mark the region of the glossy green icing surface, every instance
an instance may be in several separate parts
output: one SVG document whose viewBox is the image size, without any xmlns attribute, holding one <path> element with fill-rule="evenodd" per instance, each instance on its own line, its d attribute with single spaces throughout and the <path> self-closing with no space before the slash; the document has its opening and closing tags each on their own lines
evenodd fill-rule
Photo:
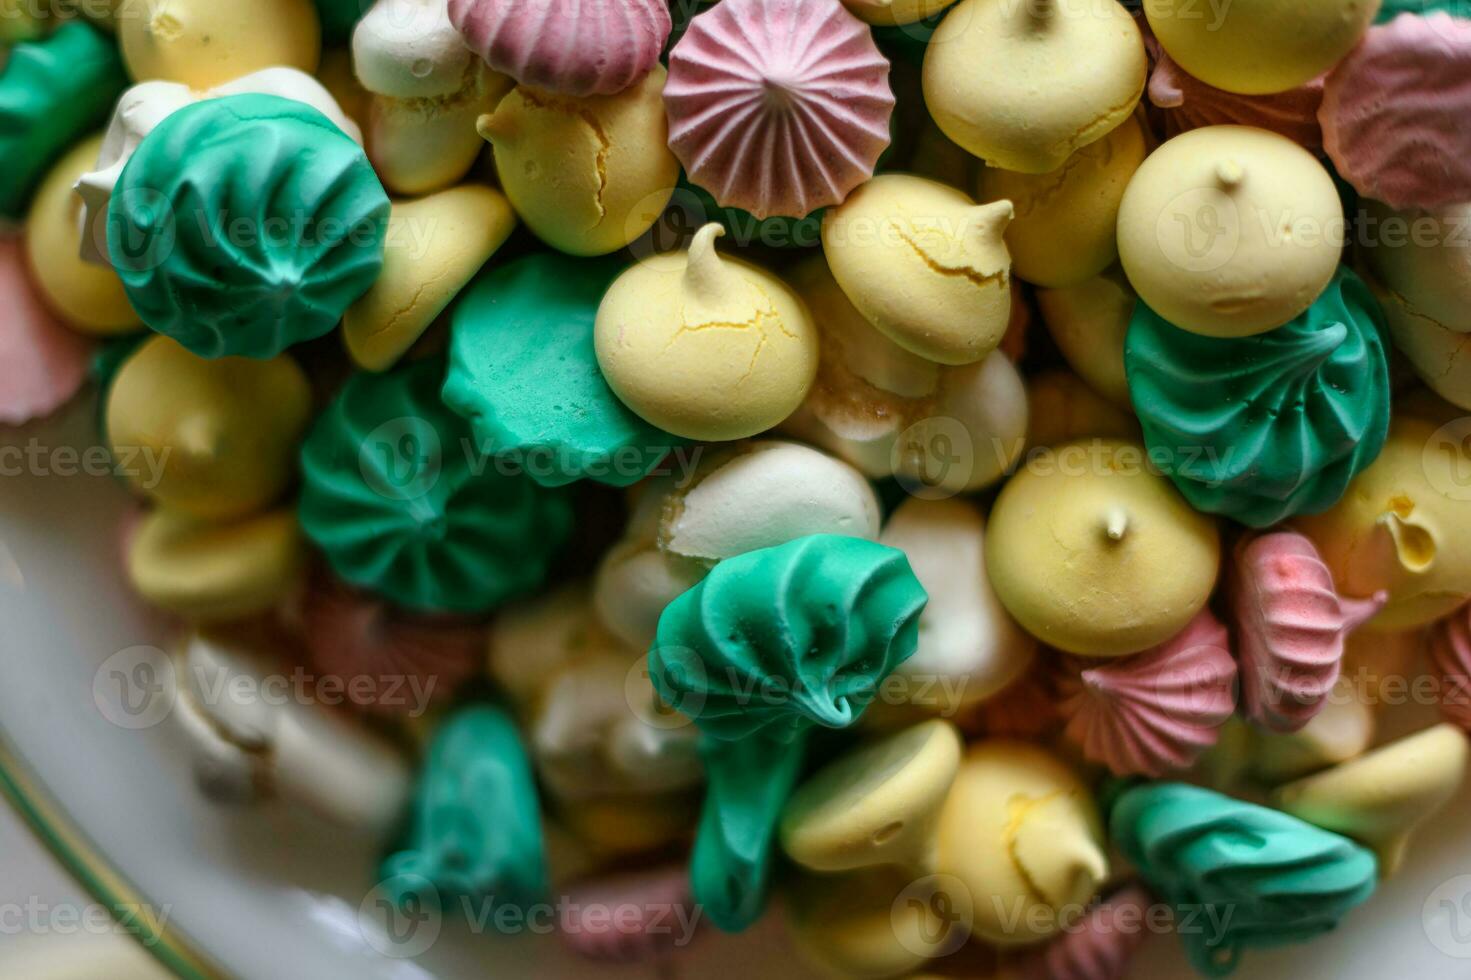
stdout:
<svg viewBox="0 0 1471 980">
<path fill-rule="evenodd" d="M 1172 326 L 1140 300 L 1126 337 L 1125 360 L 1131 396 L 1153 459 L 1198 510 L 1225 515 L 1252 527 L 1266 527 L 1297 514 L 1319 513 L 1337 502 L 1354 476 L 1376 459 L 1386 437 L 1390 413 L 1390 393 L 1382 311 L 1361 278 L 1343 265 L 1322 295 L 1305 313 L 1282 327 L 1252 337 L 1219 339 L 1202 336 Z"/>
<path fill-rule="evenodd" d="M 478 613 L 490 610 L 505 600 L 534 591 L 544 582 L 556 552 L 569 536 L 573 521 L 571 501 L 565 493 L 542 488 L 520 476 L 504 474 L 477 453 L 467 425 L 440 401 L 445 364 L 438 358 L 403 364 L 386 374 L 356 373 L 319 418 L 301 450 L 303 481 L 299 510 L 302 527 L 341 578 L 414 609 Z"/>
<path fill-rule="evenodd" d="M 381 270 L 390 202 L 363 150 L 318 111 L 297 101 L 266 95 L 241 95 L 203 101 L 173 113 L 146 137 L 125 168 L 109 204 L 109 251 L 132 304 L 147 325 L 203 357 L 236 355 L 268 359 L 291 345 L 331 332 L 348 306 L 371 286 Z"/>
</svg>

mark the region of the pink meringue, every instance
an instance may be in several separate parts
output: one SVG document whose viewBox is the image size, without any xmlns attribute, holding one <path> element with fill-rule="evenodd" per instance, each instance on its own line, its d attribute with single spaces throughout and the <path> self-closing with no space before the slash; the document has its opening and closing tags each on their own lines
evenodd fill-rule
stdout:
<svg viewBox="0 0 1471 980">
<path fill-rule="evenodd" d="M 644 78 L 657 62 L 673 27 L 667 0 L 448 0 L 449 19 L 469 47 L 493 69 L 524 84 L 573 96 L 612 95 L 629 88 Z"/>
<path fill-rule="evenodd" d="M 1242 699 L 1247 717 L 1265 728 L 1279 732 L 1297 732 L 1317 714 L 1339 676 L 1346 634 L 1375 615 L 1389 598 L 1382 590 L 1369 599 L 1346 599 L 1337 593 L 1331 573 L 1308 538 L 1290 530 L 1244 538 L 1237 546 L 1230 586 L 1242 678 Z"/>
<path fill-rule="evenodd" d="M 1029 954 L 1022 960 L 1022 974 L 1029 980 L 1123 980 L 1133 957 L 1149 934 L 1148 916 L 1151 903 L 1151 896 L 1138 884 L 1130 884 L 1095 904 L 1076 925 L 1060 934 L 1045 947 Z"/>
<path fill-rule="evenodd" d="M 429 704 L 450 697 L 458 685 L 479 673 L 485 661 L 486 633 L 480 626 L 450 617 L 417 617 L 396 611 L 386 603 L 334 581 L 317 581 L 304 598 L 300 625 L 310 666 L 325 676 L 336 677 L 344 683 L 350 707 L 376 714 L 420 714 Z"/>
<path fill-rule="evenodd" d="M 1070 660 L 1075 671 L 1083 664 L 1095 664 L 1077 672 L 1065 671 L 1058 682 L 1063 714 L 1069 719 L 1064 734 L 1082 749 L 1088 760 L 1102 763 L 1117 775 L 1138 774 L 1159 777 L 1187 768 L 1219 739 L 1219 729 L 1235 711 L 1237 665 L 1230 652 L 1226 628 L 1205 608 L 1178 635 L 1152 649 L 1136 655 L 1101 662 Z"/>
<path fill-rule="evenodd" d="M 888 84 L 889 64 L 877 48 L 869 28 L 837 0 L 725 0 L 696 18 L 671 53 L 664 96 L 669 124 L 669 144 L 693 182 L 713 194 L 721 206 L 742 208 L 759 218 L 775 216 L 803 217 L 822 207 L 841 203 L 854 188 L 868 179 L 890 139 L 889 122 L 896 101 Z"/>
<path fill-rule="evenodd" d="M 0 306 L 6 310 L 0 317 L 0 425 L 18 425 L 47 416 L 70 400 L 81 388 L 87 377 L 92 349 L 91 342 L 68 329 L 46 308 L 28 277 L 22 247 L 17 239 L 0 239 Z"/>
<path fill-rule="evenodd" d="M 688 945 L 697 917 L 687 868 L 673 867 L 650 872 L 598 879 L 568 888 L 562 909 L 560 937 L 572 951 L 588 959 L 628 963 L 646 960 Z"/>
<path fill-rule="evenodd" d="M 1440 681 L 1438 694 L 1440 711 L 1443 718 L 1471 732 L 1471 604 L 1460 608 L 1431 627 L 1428 637 L 1428 649 L 1431 671 Z"/>
<path fill-rule="evenodd" d="M 1183 132 L 1212 125 L 1247 125 L 1276 132 L 1313 151 L 1321 149 L 1323 139 L 1317 113 L 1323 99 L 1325 76 L 1279 94 L 1256 96 L 1239 95 L 1216 88 L 1191 76 L 1172 59 L 1151 35 L 1146 35 L 1146 43 L 1152 56 L 1154 66 L 1149 77 L 1147 92 L 1149 102 L 1160 111 L 1165 139 L 1173 138 Z"/>
<path fill-rule="evenodd" d="M 1441 12 L 1423 16 L 1402 14 L 1386 24 L 1371 27 L 1360 44 L 1328 76 L 1319 116 L 1326 150 L 1340 174 L 1361 194 L 1399 209 L 1439 207 L 1471 201 L 1471 128 L 1458 123 L 1471 115 L 1471 22 Z"/>
</svg>

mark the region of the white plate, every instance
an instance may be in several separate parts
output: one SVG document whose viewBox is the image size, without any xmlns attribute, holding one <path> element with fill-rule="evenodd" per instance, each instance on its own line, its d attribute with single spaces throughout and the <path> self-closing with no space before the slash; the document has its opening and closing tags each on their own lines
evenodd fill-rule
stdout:
<svg viewBox="0 0 1471 980">
<path fill-rule="evenodd" d="M 95 890 L 110 891 L 168 912 L 169 958 L 187 970 L 190 950 L 204 961 L 204 971 L 248 978 L 380 978 L 623 977 L 781 978 L 810 976 L 788 947 L 776 915 L 744 938 L 709 935 L 666 967 L 598 968 L 567 957 L 556 944 L 527 936 L 476 935 L 449 927 L 424 955 L 411 960 L 381 955 L 359 923 L 358 908 L 373 887 L 374 848 L 279 806 L 236 812 L 208 804 L 195 790 L 180 733 L 171 720 L 133 731 L 108 722 L 94 700 L 94 679 L 107 657 L 132 646 L 165 644 L 167 625 L 139 609 L 120 580 L 117 525 L 129 496 L 111 475 L 58 475 L 71 462 L 57 448 L 95 446 L 91 404 L 78 404 L 47 424 L 0 432 L 0 665 L 0 743 L 13 757 L 6 767 L 29 785 L 20 792 L 43 807 L 49 798 L 60 812 L 38 815 L 54 829 L 72 824 L 82 840 L 54 842 Z M 1433 977 L 1471 977 L 1471 796 L 1464 794 L 1417 836 L 1407 867 L 1334 935 L 1304 948 L 1246 954 L 1240 975 L 1254 979 Z M 1132 975 L 1157 979 L 1190 976 L 1174 936 L 1161 936 L 1148 942 Z"/>
</svg>

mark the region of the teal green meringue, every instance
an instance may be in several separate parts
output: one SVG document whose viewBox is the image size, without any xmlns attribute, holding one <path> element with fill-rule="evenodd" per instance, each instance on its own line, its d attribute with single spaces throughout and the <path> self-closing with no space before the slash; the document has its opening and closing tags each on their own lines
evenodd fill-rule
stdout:
<svg viewBox="0 0 1471 980">
<path fill-rule="evenodd" d="M 443 393 L 445 403 L 469 421 L 482 451 L 515 461 L 523 473 L 544 486 L 560 486 L 583 478 L 618 487 L 629 486 L 646 476 L 672 448 L 688 442 L 654 427 L 629 410 L 611 391 L 598 365 L 593 341 L 595 315 L 604 292 L 625 265 L 617 260 L 572 258 L 558 253 L 532 255 L 498 267 L 468 288 L 459 300 L 452 322 L 449 375 Z"/>
<path fill-rule="evenodd" d="M 916 650 L 919 617 L 928 599 L 903 552 L 865 539 L 830 535 L 813 535 L 723 560 L 704 579 L 671 602 L 662 613 L 649 657 L 650 676 L 662 700 L 692 718 L 706 735 L 731 741 L 759 733 L 784 742 L 814 724 L 839 730 L 855 723 L 878 692 L 878 684 Z"/>
<path fill-rule="evenodd" d="M 147 325 L 202 357 L 239 356 L 266 358 L 333 330 L 347 307 L 370 287 L 381 271 L 390 202 L 363 150 L 321 113 L 301 102 L 269 95 L 240 95 L 202 101 L 169 115 L 142 142 L 123 171 L 108 207 L 108 249 L 131 303 Z"/>
<path fill-rule="evenodd" d="M 430 359 L 404 364 L 385 374 L 356 373 L 317 421 L 301 451 L 303 478 L 299 512 L 303 532 L 320 547 L 339 577 L 415 610 L 485 613 L 506 600 L 535 590 L 544 582 L 556 552 L 569 536 L 574 515 L 567 494 L 540 488 L 524 478 L 499 472 L 493 462 L 477 454 L 468 426 L 444 406 L 439 394 L 445 373 L 442 359 Z"/>
<path fill-rule="evenodd" d="M 445 905 L 451 899 L 489 900 L 519 906 L 545 899 L 550 889 L 537 792 L 532 767 L 514 720 L 504 711 L 492 705 L 473 705 L 458 710 L 443 722 L 433 739 L 413 799 L 406 842 L 383 862 L 381 872 L 385 889 L 401 910 Z"/>
<path fill-rule="evenodd" d="M 0 186 L 0 215 L 18 219 L 24 212 L 38 184 L 64 151 L 106 122 L 109 111 L 128 83 L 116 42 L 90 23 L 78 20 L 65 23 L 46 39 L 16 44 L 0 76 Z"/>
<path fill-rule="evenodd" d="M 1210 338 L 1172 326 L 1140 300 L 1125 339 L 1125 364 L 1131 396 L 1154 463 L 1166 472 L 1190 503 L 1201 511 L 1223 514 L 1251 527 L 1266 527 L 1296 515 L 1321 513 L 1338 501 L 1354 476 L 1377 458 L 1389 429 L 1390 393 L 1382 311 L 1361 278 L 1342 265 L 1325 291 L 1308 310 L 1288 324 L 1262 334 L 1240 338 Z"/>
<path fill-rule="evenodd" d="M 1368 899 L 1377 885 L 1377 860 L 1372 852 L 1347 839 L 1275 810 L 1233 799 L 1210 790 L 1179 783 L 1147 783 L 1123 792 L 1111 811 L 1110 836 L 1153 891 L 1178 909 L 1177 927 L 1195 969 L 1209 977 L 1231 974 L 1244 950 L 1305 942 L 1336 927 L 1346 912 Z"/>
<path fill-rule="evenodd" d="M 801 771 L 807 740 L 814 726 L 840 730 L 856 723 L 878 692 L 880 682 L 916 650 L 919 617 L 928 598 L 901 551 L 863 539 L 830 535 L 814 535 L 724 560 L 664 610 L 648 660 L 651 679 L 661 700 L 692 718 L 701 731 L 708 789 L 692 856 L 691 879 L 694 898 L 719 928 L 736 933 L 757 921 L 766 904 L 775 835 L 781 813 Z"/>
</svg>

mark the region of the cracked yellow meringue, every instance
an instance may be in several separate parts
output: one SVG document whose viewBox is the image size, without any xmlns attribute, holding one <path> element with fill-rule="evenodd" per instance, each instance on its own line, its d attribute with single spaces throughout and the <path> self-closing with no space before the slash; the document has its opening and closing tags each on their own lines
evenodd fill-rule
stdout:
<svg viewBox="0 0 1471 980">
<path fill-rule="evenodd" d="M 308 73 L 316 71 L 321 49 L 321 22 L 311 0 L 123 0 L 115 19 L 118 38 L 129 74 L 136 81 L 159 79 L 183 83 L 197 89 L 208 89 L 254 71 L 280 66 L 296 68 Z"/>
<path fill-rule="evenodd" d="M 898 345 L 922 357 L 941 364 L 958 365 L 979 362 L 996 349 L 1007 328 L 1011 311 L 1010 258 L 1002 236 L 1014 212 L 1008 200 L 979 206 L 960 190 L 924 178 L 888 173 L 872 179 L 852 193 L 843 205 L 828 212 L 822 225 L 823 248 L 833 275 L 857 311 Z"/>
<path fill-rule="evenodd" d="M 782 281 L 766 271 L 715 251 L 715 238 L 725 232 L 718 224 L 709 224 L 698 232 L 688 252 L 664 254 L 644 261 L 624 272 L 604 296 L 595 321 L 595 344 L 599 364 L 612 391 L 645 421 L 676 435 L 704 441 L 728 441 L 754 435 L 780 424 L 801 404 L 816 374 L 819 341 L 811 317 L 801 299 Z"/>
</svg>

